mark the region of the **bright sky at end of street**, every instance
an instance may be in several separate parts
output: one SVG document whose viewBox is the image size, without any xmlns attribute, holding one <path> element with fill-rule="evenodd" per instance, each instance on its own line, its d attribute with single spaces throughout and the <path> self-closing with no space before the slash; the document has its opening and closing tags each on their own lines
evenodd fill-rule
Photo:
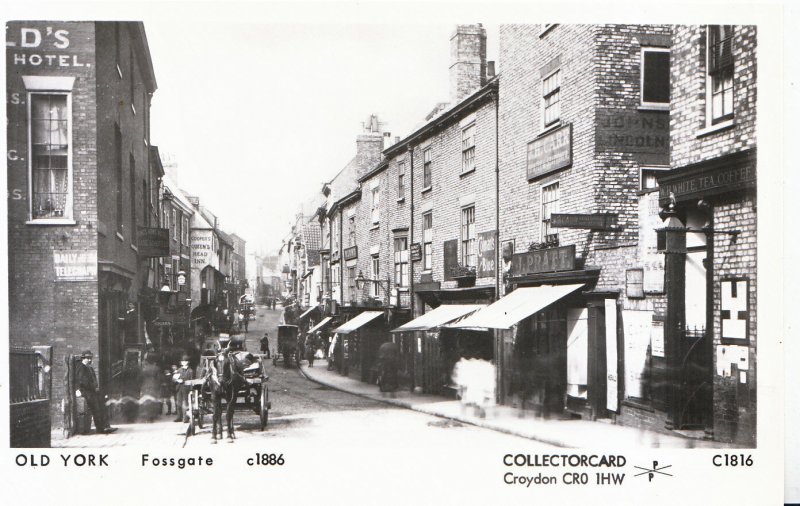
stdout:
<svg viewBox="0 0 800 506">
<path fill-rule="evenodd" d="M 289 232 L 300 202 L 308 200 L 355 155 L 355 139 L 368 115 L 376 113 L 393 137 L 411 134 L 437 102 L 449 101 L 450 37 L 456 24 L 325 24 L 251 23 L 247 21 L 191 22 L 191 33 L 204 34 L 186 39 L 186 34 L 173 20 L 143 17 L 158 85 L 152 104 L 151 137 L 162 153 L 174 155 L 178 164 L 178 186 L 195 196 L 220 218 L 221 228 L 247 239 L 247 252 L 276 250 Z M 497 32 L 488 25 L 488 60 L 496 60 Z"/>
</svg>

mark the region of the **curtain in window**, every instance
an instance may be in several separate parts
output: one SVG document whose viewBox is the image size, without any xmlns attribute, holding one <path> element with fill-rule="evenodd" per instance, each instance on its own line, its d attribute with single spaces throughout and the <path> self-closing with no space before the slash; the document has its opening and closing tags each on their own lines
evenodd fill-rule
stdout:
<svg viewBox="0 0 800 506">
<path fill-rule="evenodd" d="M 67 97 L 63 95 L 31 95 L 31 105 L 32 167 L 32 188 L 33 198 L 32 209 L 34 218 L 51 217 L 63 217 L 65 214 L 68 190 L 68 150 L 69 146 L 68 133 Z"/>
</svg>

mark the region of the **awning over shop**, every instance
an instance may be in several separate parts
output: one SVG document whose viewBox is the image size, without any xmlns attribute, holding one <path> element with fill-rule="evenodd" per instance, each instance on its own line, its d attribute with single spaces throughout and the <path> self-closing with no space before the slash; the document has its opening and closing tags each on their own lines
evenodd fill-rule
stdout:
<svg viewBox="0 0 800 506">
<path fill-rule="evenodd" d="M 297 318 L 297 321 L 302 321 L 309 316 L 312 312 L 316 310 L 317 308 L 316 306 L 312 306 L 303 313 Z"/>
<path fill-rule="evenodd" d="M 568 285 L 547 285 L 536 287 L 527 287 L 519 288 L 494 303 L 455 323 L 445 326 L 451 328 L 474 329 L 510 329 L 512 326 L 581 288 L 584 284 L 572 284 Z"/>
<path fill-rule="evenodd" d="M 390 332 L 423 331 L 440 327 L 448 323 L 468 315 L 487 306 L 480 304 L 467 304 L 463 305 L 442 305 L 399 327 Z"/>
<path fill-rule="evenodd" d="M 365 311 L 353 318 L 334 330 L 333 333 L 347 334 L 356 330 L 378 317 L 383 315 L 383 312 L 377 311 Z"/>
<path fill-rule="evenodd" d="M 308 334 L 313 333 L 320 329 L 329 323 L 332 319 L 332 317 L 326 317 L 321 321 L 307 331 Z"/>
</svg>

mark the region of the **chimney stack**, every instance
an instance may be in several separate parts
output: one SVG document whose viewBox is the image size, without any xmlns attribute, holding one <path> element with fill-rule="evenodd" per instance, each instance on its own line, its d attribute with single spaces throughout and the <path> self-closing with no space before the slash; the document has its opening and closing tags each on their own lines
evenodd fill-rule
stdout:
<svg viewBox="0 0 800 506">
<path fill-rule="evenodd" d="M 379 120 L 377 115 L 373 113 L 364 124 L 364 132 L 358 135 L 356 140 L 357 148 L 356 154 L 359 177 L 369 171 L 380 161 L 382 152 L 384 148 L 384 136 L 382 130 L 382 124 Z"/>
<path fill-rule="evenodd" d="M 458 25 L 451 38 L 450 94 L 451 103 L 456 104 L 476 91 L 486 83 L 487 68 L 486 53 L 486 32 L 480 23 L 475 25 Z"/>
</svg>

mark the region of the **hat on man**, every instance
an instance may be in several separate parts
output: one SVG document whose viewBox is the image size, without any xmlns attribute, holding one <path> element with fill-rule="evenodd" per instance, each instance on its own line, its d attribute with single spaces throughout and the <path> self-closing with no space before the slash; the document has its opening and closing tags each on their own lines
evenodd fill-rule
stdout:
<svg viewBox="0 0 800 506">
<path fill-rule="evenodd" d="M 181 361 L 189 361 L 190 359 L 190 357 L 186 354 L 184 354 L 181 359 Z"/>
<path fill-rule="evenodd" d="M 82 359 L 91 359 L 93 358 L 93 354 L 92 351 L 88 350 L 86 350 L 82 353 L 81 358 Z"/>
</svg>

